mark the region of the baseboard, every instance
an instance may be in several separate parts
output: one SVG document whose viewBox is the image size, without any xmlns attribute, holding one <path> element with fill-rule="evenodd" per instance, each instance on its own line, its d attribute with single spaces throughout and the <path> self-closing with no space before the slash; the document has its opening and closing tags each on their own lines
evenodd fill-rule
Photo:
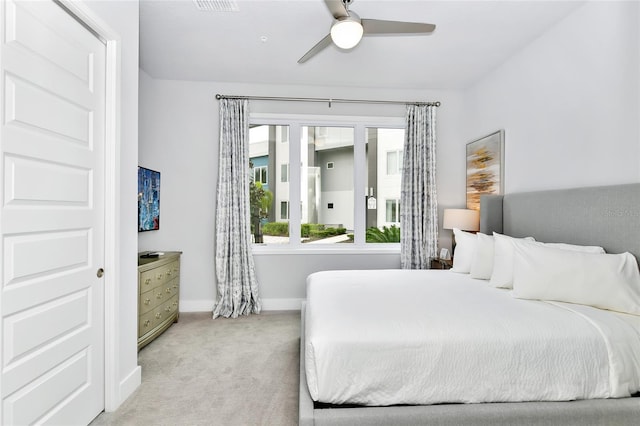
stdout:
<svg viewBox="0 0 640 426">
<path fill-rule="evenodd" d="M 301 304 L 304 299 L 296 298 L 267 298 L 262 300 L 262 309 L 266 311 L 293 310 L 301 310 Z M 215 304 L 215 300 L 180 300 L 180 312 L 212 312 Z"/>
<path fill-rule="evenodd" d="M 140 385 L 141 383 L 141 367 L 137 365 L 132 372 L 119 383 L 119 400 L 114 407 L 107 407 L 106 411 L 115 411 L 123 402 L 127 400 Z"/>
<path fill-rule="evenodd" d="M 213 312 L 213 308 L 215 304 L 215 300 L 198 299 L 200 300 L 184 300 L 180 300 L 179 308 L 180 312 Z"/>
<path fill-rule="evenodd" d="M 301 305 L 304 299 L 294 298 L 269 298 L 267 299 L 262 299 L 262 309 L 265 311 L 275 311 L 288 310 L 301 311 Z"/>
</svg>

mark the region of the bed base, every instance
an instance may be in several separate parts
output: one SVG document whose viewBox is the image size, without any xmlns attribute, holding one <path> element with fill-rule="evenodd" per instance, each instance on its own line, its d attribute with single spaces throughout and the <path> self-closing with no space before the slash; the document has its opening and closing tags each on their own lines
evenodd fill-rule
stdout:
<svg viewBox="0 0 640 426">
<path fill-rule="evenodd" d="M 637 426 L 640 419 L 640 398 L 605 399 L 562 402 L 485 403 L 481 404 L 444 404 L 421 406 L 322 408 L 315 407 L 308 390 L 306 378 L 304 350 L 305 344 L 305 319 L 306 305 L 303 301 L 301 315 L 300 367 L 299 402 L 299 426 L 366 426 L 413 425 L 444 426 L 511 426 L 515 425 L 548 426 L 554 425 L 573 426 Z"/>
</svg>

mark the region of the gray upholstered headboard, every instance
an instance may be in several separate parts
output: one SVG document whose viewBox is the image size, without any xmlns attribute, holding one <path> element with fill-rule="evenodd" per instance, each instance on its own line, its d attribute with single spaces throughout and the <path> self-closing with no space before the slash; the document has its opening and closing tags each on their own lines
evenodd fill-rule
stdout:
<svg viewBox="0 0 640 426">
<path fill-rule="evenodd" d="M 561 242 L 584 245 L 600 245 L 609 253 L 631 252 L 640 260 L 640 183 L 630 184 L 507 194 L 503 196 L 495 195 L 481 197 L 481 232 L 491 234 L 493 231 L 516 237 L 533 236 L 536 240 L 546 242 Z"/>
</svg>

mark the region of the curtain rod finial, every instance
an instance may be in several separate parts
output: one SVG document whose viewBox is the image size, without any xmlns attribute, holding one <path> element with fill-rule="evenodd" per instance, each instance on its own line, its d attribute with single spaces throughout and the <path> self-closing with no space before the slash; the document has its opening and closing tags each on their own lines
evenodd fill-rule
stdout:
<svg viewBox="0 0 640 426">
<path fill-rule="evenodd" d="M 218 94 L 217 95 L 216 93 L 215 98 L 218 100 L 222 99 L 222 95 Z"/>
</svg>

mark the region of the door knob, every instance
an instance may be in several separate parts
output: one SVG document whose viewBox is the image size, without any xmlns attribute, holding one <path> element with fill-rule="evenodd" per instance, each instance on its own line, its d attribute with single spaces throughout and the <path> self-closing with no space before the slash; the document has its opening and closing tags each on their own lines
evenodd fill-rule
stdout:
<svg viewBox="0 0 640 426">
<path fill-rule="evenodd" d="M 100 268 L 98 269 L 96 274 L 98 278 L 101 278 L 104 274 L 104 269 L 102 268 Z"/>
</svg>

